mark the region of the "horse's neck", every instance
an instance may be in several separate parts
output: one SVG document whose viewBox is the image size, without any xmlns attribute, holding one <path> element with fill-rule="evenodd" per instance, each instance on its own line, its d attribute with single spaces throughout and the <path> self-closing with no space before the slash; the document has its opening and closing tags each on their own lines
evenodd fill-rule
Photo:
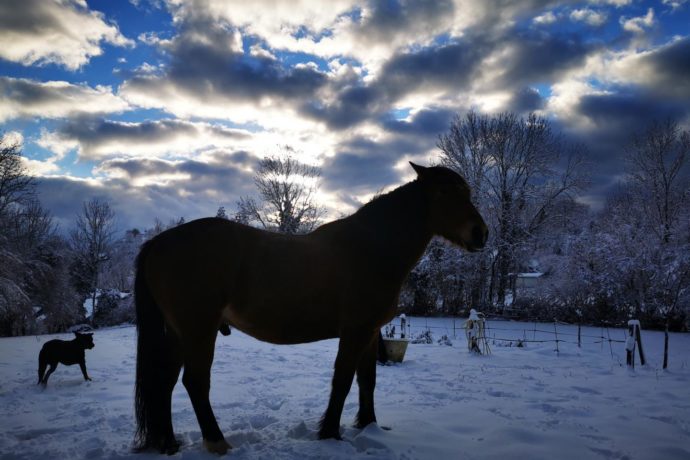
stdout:
<svg viewBox="0 0 690 460">
<path fill-rule="evenodd" d="M 360 226 L 366 229 L 370 242 L 375 246 L 379 256 L 389 258 L 392 265 L 391 269 L 399 270 L 405 277 L 420 258 L 432 237 L 428 224 L 428 207 L 421 185 L 416 181 L 407 184 L 367 204 L 354 215 Z"/>
</svg>

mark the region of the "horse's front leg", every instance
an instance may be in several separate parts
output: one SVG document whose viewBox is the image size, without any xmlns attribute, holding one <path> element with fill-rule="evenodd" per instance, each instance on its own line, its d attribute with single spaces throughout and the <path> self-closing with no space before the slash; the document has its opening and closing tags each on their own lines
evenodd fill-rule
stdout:
<svg viewBox="0 0 690 460">
<path fill-rule="evenodd" d="M 377 422 L 374 407 L 374 393 L 376 382 L 376 362 L 378 343 L 377 344 L 378 334 L 374 334 L 364 351 L 357 367 L 357 380 L 359 388 L 359 410 L 356 420 L 356 427 L 363 428 L 368 425 Z"/>
<path fill-rule="evenodd" d="M 334 438 L 340 440 L 340 421 L 345 400 L 350 390 L 354 376 L 364 351 L 369 343 L 372 334 L 363 334 L 359 331 L 355 333 L 346 333 L 340 338 L 338 353 L 336 359 L 331 393 L 328 406 L 320 422 L 319 439 Z"/>
</svg>

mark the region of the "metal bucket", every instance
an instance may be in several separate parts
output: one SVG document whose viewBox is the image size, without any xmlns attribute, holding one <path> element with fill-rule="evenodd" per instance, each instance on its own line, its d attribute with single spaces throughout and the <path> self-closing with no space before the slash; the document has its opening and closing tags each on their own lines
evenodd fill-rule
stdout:
<svg viewBox="0 0 690 460">
<path fill-rule="evenodd" d="M 394 362 L 402 362 L 410 339 L 404 339 L 388 338 L 384 337 L 383 340 L 386 351 L 388 360 Z"/>
</svg>

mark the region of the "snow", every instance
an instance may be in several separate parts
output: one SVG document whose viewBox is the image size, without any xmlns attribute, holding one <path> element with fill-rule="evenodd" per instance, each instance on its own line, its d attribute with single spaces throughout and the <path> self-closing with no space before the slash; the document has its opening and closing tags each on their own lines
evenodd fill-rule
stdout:
<svg viewBox="0 0 690 460">
<path fill-rule="evenodd" d="M 631 369 L 625 367 L 625 329 L 608 330 L 615 343 L 594 343 L 595 337 L 608 336 L 606 329 L 582 328 L 583 348 L 576 346 L 576 327 L 558 325 L 559 353 L 554 353 L 555 342 L 528 342 L 552 338 L 553 324 L 487 321 L 487 331 L 493 351 L 489 357 L 469 354 L 458 318 L 454 346 L 410 345 L 403 363 L 378 367 L 376 396 L 378 421 L 390 432 L 373 425 L 361 430 L 350 427 L 357 410 L 357 387 L 355 382 L 346 403 L 342 421 L 344 441 L 317 441 L 316 425 L 327 404 L 337 343 L 333 340 L 294 346 L 276 346 L 258 341 L 234 330 L 232 336 L 218 338 L 213 375 L 211 400 L 222 430 L 234 448 L 227 458 L 238 459 L 444 459 L 448 458 L 489 459 L 690 459 L 690 334 L 670 334 L 669 370 L 662 371 L 663 333 L 642 330 L 642 338 L 649 364 Z M 135 357 L 135 331 L 132 326 L 95 331 L 95 348 L 86 352 L 87 367 L 93 382 L 84 382 L 77 366 L 59 366 L 45 390 L 36 385 L 37 355 L 43 343 L 54 338 L 71 339 L 71 334 L 0 339 L 0 459 L 161 458 L 157 455 L 129 453 L 133 432 L 133 384 Z M 184 388 L 179 383 L 172 398 L 175 431 L 185 444 L 176 459 L 217 459 L 203 450 L 199 428 Z M 425 323 L 437 338 L 444 334 L 453 339 L 453 320 L 410 318 L 414 334 Z M 496 338 L 529 340 L 523 348 Z"/>
</svg>

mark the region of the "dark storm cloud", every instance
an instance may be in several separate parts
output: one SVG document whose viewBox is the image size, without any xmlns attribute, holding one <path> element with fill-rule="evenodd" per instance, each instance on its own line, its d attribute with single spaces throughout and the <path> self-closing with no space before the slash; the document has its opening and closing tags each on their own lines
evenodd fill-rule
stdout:
<svg viewBox="0 0 690 460">
<path fill-rule="evenodd" d="M 522 113 L 535 111 L 543 108 L 545 101 L 540 95 L 538 91 L 532 88 L 524 88 L 514 93 L 513 93 L 508 104 L 507 110 Z"/>
<path fill-rule="evenodd" d="M 616 92 L 583 96 L 573 108 L 576 116 L 587 118 L 589 122 L 583 127 L 565 124 L 555 119 L 554 128 L 563 133 L 566 141 L 582 143 L 587 147 L 587 157 L 590 164 L 591 185 L 584 195 L 590 203 L 600 207 L 608 194 L 617 186 L 625 171 L 625 152 L 632 140 L 633 136 L 643 134 L 645 129 L 654 121 L 669 118 L 680 120 L 690 115 L 690 106 L 680 101 L 660 98 L 637 87 L 617 88 Z"/>
<path fill-rule="evenodd" d="M 379 118 L 390 109 L 391 105 L 405 96 L 420 91 L 451 91 L 459 93 L 465 92 L 478 82 L 494 80 L 492 89 L 512 90 L 517 94 L 511 102 L 518 110 L 534 110 L 544 104 L 538 96 L 523 89 L 531 84 L 553 81 L 572 68 L 582 65 L 589 54 L 599 49 L 600 45 L 587 43 L 580 36 L 563 36 L 527 31 L 523 32 L 512 30 L 493 35 L 485 31 L 471 31 L 456 42 L 443 45 L 435 45 L 411 51 L 402 52 L 394 56 L 384 64 L 378 77 L 368 85 L 348 86 L 338 91 L 336 101 L 328 105 L 312 101 L 302 106 L 302 114 L 325 121 L 332 129 L 345 129 L 367 119 Z M 500 75 L 497 79 L 482 66 L 483 60 L 493 53 L 501 53 Z"/>
<path fill-rule="evenodd" d="M 475 75 L 481 60 L 492 45 L 486 42 L 483 37 L 476 37 L 463 39 L 459 42 L 442 46 L 429 47 L 417 52 L 405 53 L 396 56 L 386 63 L 381 71 L 382 75 L 376 85 L 387 91 L 394 97 L 422 88 L 452 87 L 459 89 L 465 88 Z"/>
<path fill-rule="evenodd" d="M 372 193 L 387 187 L 399 184 L 402 178 L 400 171 L 395 168 L 396 164 L 402 160 L 433 149 L 437 138 L 433 136 L 404 136 L 385 141 L 377 142 L 362 137 L 358 137 L 341 145 L 338 153 L 333 157 L 326 159 L 322 167 L 324 183 L 326 189 L 344 194 L 357 195 Z"/>
<path fill-rule="evenodd" d="M 578 113 L 587 117 L 594 123 L 595 130 L 607 132 L 614 138 L 636 132 L 656 119 L 679 118 L 690 113 L 690 107 L 679 101 L 663 100 L 639 91 L 630 90 L 610 94 L 588 95 L 582 97 L 576 107 Z"/>
<path fill-rule="evenodd" d="M 400 181 L 400 176 L 393 168 L 393 158 L 389 155 L 377 153 L 365 155 L 347 152 L 338 154 L 324 163 L 323 168 L 324 172 L 323 177 L 325 187 L 330 190 L 357 195 L 375 191 Z"/>
<path fill-rule="evenodd" d="M 643 58 L 643 62 L 651 66 L 652 70 L 652 82 L 656 92 L 669 95 L 683 97 L 686 101 L 690 101 L 690 37 L 685 37 L 663 47 Z"/>
<path fill-rule="evenodd" d="M 589 54 L 599 49 L 601 45 L 585 42 L 584 37 L 577 35 L 563 36 L 556 34 L 537 33 L 530 31 L 513 33 L 503 37 L 501 45 L 507 47 L 510 51 L 504 61 L 500 62 L 502 75 L 500 81 L 501 86 L 516 87 L 525 86 L 541 82 L 552 82 L 570 69 L 581 66 Z"/>
<path fill-rule="evenodd" d="M 85 144 L 99 144 L 111 140 L 127 143 L 152 142 L 168 139 L 176 135 L 197 135 L 205 129 L 215 136 L 228 139 L 240 139 L 248 136 L 240 131 L 216 125 L 199 124 L 178 120 L 166 120 L 146 121 L 139 123 L 128 123 L 101 119 L 99 120 L 83 120 L 68 124 L 61 129 L 62 133 Z"/>
<path fill-rule="evenodd" d="M 65 82 L 43 82 L 27 79 L 0 76 L 0 122 L 9 119 L 19 117 L 28 118 L 32 117 L 49 118 L 55 118 L 101 114 L 112 112 L 121 112 L 128 109 L 128 104 L 123 100 L 110 92 L 110 88 L 98 87 L 94 89 L 83 84 L 72 84 Z"/>
<path fill-rule="evenodd" d="M 421 27 L 431 30 L 438 28 L 445 18 L 453 14 L 454 8 L 453 2 L 446 0 L 428 0 L 412 2 L 390 0 L 388 1 L 372 1 L 369 5 L 370 9 L 367 17 L 361 26 L 361 39 L 366 42 L 385 42 L 391 39 L 392 35 L 403 33 Z"/>
<path fill-rule="evenodd" d="M 172 161 L 157 159 L 114 159 L 103 162 L 98 168 L 99 172 L 111 173 L 116 172 L 124 173 L 128 179 L 135 179 L 148 177 L 155 178 L 162 175 L 177 174 L 187 174 L 194 180 L 185 186 L 189 188 L 197 188 L 201 191 L 217 186 L 221 189 L 243 189 L 246 181 L 246 173 L 238 167 L 244 167 L 257 161 L 244 151 L 234 152 L 227 152 L 221 151 L 212 156 L 212 162 L 205 162 L 196 160 Z"/>
<path fill-rule="evenodd" d="M 191 122 L 174 119 L 168 119 L 135 123 L 130 123 L 99 119 L 83 119 L 70 122 L 61 127 L 58 133 L 61 140 L 70 142 L 74 141 L 78 142 L 82 150 L 82 155 L 89 157 L 146 150 L 151 154 L 166 152 L 189 153 L 200 148 L 220 143 L 247 138 L 248 134 L 243 131 L 228 128 L 224 126 L 206 123 Z"/>
<path fill-rule="evenodd" d="M 428 47 L 417 51 L 398 54 L 390 59 L 383 67 L 378 78 L 369 85 L 348 86 L 338 91 L 337 99 L 334 103 L 327 105 L 313 101 L 302 106 L 302 114 L 324 121 L 333 129 L 345 129 L 365 120 L 379 118 L 390 109 L 390 105 L 402 97 L 419 90 L 450 89 L 461 91 L 467 87 L 474 77 L 480 65 L 482 56 L 488 49 L 489 45 L 483 43 L 479 37 L 475 40 L 465 40 L 449 45 Z"/>
<path fill-rule="evenodd" d="M 455 111 L 443 108 L 431 108 L 421 110 L 414 115 L 410 121 L 399 120 L 389 117 L 383 119 L 383 127 L 388 131 L 399 134 L 416 135 L 434 138 L 448 130 L 451 121 L 457 112 Z"/>
<path fill-rule="evenodd" d="M 125 83 L 127 91 L 157 93 L 161 84 L 173 84 L 178 91 L 185 92 L 203 101 L 221 98 L 259 103 L 262 98 L 268 97 L 277 98 L 284 101 L 299 100 L 313 96 L 315 92 L 326 83 L 326 76 L 311 66 L 288 67 L 279 61 L 266 57 L 248 55 L 238 48 L 242 43 L 236 43 L 235 31 L 207 17 L 193 15 L 179 25 L 181 33 L 162 47 L 170 57 L 170 61 L 163 75 L 143 75 L 132 78 Z"/>
</svg>

